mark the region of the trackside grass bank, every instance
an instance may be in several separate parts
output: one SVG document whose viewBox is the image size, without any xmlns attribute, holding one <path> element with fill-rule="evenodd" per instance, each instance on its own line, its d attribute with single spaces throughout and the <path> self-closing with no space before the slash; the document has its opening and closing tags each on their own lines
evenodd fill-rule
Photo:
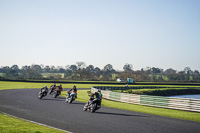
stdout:
<svg viewBox="0 0 200 133">
<path fill-rule="evenodd" d="M 43 126 L 29 122 L 28 122 L 24 120 L 14 118 L 7 115 L 1 114 L 0 112 L 0 132 L 3 133 L 66 133 L 66 132 L 51 128 Z"/>
</svg>

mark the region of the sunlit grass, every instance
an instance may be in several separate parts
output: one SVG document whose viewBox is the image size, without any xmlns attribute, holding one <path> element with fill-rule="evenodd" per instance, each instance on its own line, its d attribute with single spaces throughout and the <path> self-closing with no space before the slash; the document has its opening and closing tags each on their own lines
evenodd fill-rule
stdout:
<svg viewBox="0 0 200 133">
<path fill-rule="evenodd" d="M 66 133 L 66 132 L 51 128 L 36 124 L 23 120 L 14 118 L 0 113 L 0 132 L 3 133 Z"/>
<path fill-rule="evenodd" d="M 0 81 L 0 90 L 13 89 L 22 89 L 37 88 L 41 88 L 45 86 L 51 87 L 50 86 L 54 84 L 52 83 L 38 83 L 22 82 L 14 82 Z M 79 88 L 91 88 L 93 86 L 99 86 L 99 84 L 76 84 L 77 83 L 71 84 L 71 83 L 69 84 L 65 83 L 61 85 L 63 86 L 61 87 L 66 88 L 72 88 L 75 84 L 78 89 Z M 103 86 L 113 86 L 111 85 L 100 85 Z M 123 86 L 121 85 L 114 85 L 117 86 Z M 61 83 L 55 83 L 58 85 Z"/>
</svg>

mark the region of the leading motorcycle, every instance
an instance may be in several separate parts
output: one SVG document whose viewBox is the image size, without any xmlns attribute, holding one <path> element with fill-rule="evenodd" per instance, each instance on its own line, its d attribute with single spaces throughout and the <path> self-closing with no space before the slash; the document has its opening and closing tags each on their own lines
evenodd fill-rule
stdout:
<svg viewBox="0 0 200 133">
<path fill-rule="evenodd" d="M 88 110 L 92 112 L 92 113 L 101 108 L 100 104 L 101 106 L 101 100 L 100 100 L 96 98 L 91 98 L 91 101 L 89 101 L 85 104 L 83 109 L 84 111 Z"/>
</svg>

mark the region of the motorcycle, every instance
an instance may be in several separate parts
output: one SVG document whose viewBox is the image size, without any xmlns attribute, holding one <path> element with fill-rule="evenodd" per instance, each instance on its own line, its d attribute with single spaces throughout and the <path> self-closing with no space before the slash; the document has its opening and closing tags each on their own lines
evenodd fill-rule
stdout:
<svg viewBox="0 0 200 133">
<path fill-rule="evenodd" d="M 101 100 L 100 100 L 96 98 L 91 98 L 92 101 L 91 104 L 89 100 L 86 104 L 85 104 L 83 109 L 84 111 L 89 110 L 92 112 L 92 113 L 101 108 L 100 103 L 101 105 Z"/>
<path fill-rule="evenodd" d="M 45 95 L 46 97 L 47 92 L 43 89 L 43 90 L 39 92 L 38 97 L 38 99 L 42 99 Z"/>
<path fill-rule="evenodd" d="M 52 86 L 50 88 L 49 94 L 53 93 L 56 88 Z"/>
<path fill-rule="evenodd" d="M 68 103 L 66 102 L 71 103 L 76 99 L 76 92 L 74 90 L 71 94 L 67 94 L 69 95 L 68 99 L 67 97 L 65 102 Z"/>
<path fill-rule="evenodd" d="M 60 91 L 57 89 L 55 89 L 53 95 L 54 99 L 55 98 L 60 95 L 61 91 Z"/>
</svg>

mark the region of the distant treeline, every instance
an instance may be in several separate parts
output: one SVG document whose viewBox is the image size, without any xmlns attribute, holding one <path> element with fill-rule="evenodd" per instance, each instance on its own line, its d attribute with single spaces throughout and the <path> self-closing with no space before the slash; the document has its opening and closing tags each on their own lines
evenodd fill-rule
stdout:
<svg viewBox="0 0 200 133">
<path fill-rule="evenodd" d="M 59 66 L 58 67 L 52 66 L 47 66 L 34 64 L 30 66 L 22 66 L 22 68 L 19 68 L 18 65 L 14 65 L 10 67 L 8 66 L 2 66 L 0 69 L 0 78 L 3 79 L 15 79 L 19 80 L 22 79 L 47 80 L 77 80 L 82 81 L 80 80 L 89 81 L 117 81 L 115 80 L 119 78 L 122 79 L 125 83 L 127 78 L 131 78 L 136 82 L 200 82 L 200 74 L 198 70 L 192 70 L 188 67 L 186 67 L 181 71 L 177 71 L 171 68 L 164 70 L 160 68 L 152 67 L 143 68 L 140 70 L 135 71 L 133 70 L 133 66 L 130 64 L 125 64 L 123 68 L 123 71 L 119 71 L 115 70 L 111 64 L 107 64 L 103 69 L 101 69 L 92 65 L 86 66 L 84 62 L 78 62 L 74 65 L 68 65 L 64 67 L 66 68 Z"/>
</svg>

